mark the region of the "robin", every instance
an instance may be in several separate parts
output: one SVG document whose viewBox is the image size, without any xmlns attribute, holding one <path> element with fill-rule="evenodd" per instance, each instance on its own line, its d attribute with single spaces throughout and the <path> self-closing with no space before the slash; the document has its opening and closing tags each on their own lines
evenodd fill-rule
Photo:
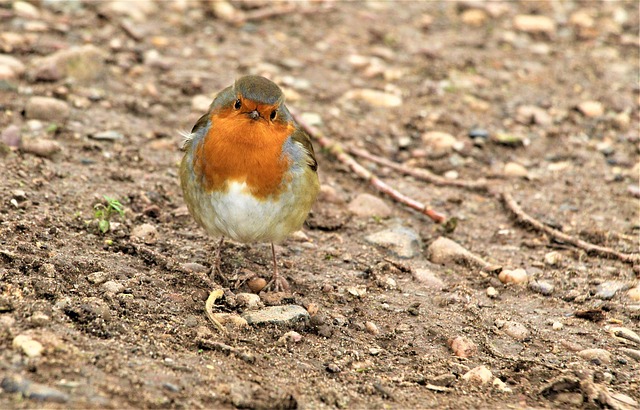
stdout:
<svg viewBox="0 0 640 410">
<path fill-rule="evenodd" d="M 285 278 L 279 276 L 274 244 L 282 241 L 291 233 L 301 228 L 319 192 L 316 160 L 310 138 L 296 123 L 286 106 L 283 92 L 275 83 L 261 76 L 244 76 L 217 94 L 208 111 L 196 122 L 190 134 L 186 135 L 183 147 L 185 154 L 181 163 L 180 176 L 184 199 L 192 216 L 211 236 L 220 237 L 214 269 L 219 269 L 221 248 L 225 237 L 244 243 L 270 242 L 273 256 L 273 274 L 268 286 L 277 291 L 288 290 L 289 286 Z"/>
</svg>

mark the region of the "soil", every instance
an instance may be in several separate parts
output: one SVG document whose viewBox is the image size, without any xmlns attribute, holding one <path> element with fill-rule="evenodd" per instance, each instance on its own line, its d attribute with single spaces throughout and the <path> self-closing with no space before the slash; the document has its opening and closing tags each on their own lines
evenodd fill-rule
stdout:
<svg viewBox="0 0 640 410">
<path fill-rule="evenodd" d="M 311 313 L 311 319 L 297 323 L 215 327 L 205 314 L 205 301 L 213 287 L 206 279 L 217 245 L 192 219 L 184 205 L 177 175 L 182 130 L 189 130 L 215 93 L 243 74 L 263 74 L 282 86 L 291 107 L 337 142 L 459 181 L 484 179 L 510 193 L 529 215 L 576 238 L 627 253 L 638 253 L 639 54 L 637 2 L 429 2 L 245 3 L 237 4 L 190 2 L 0 2 L 0 48 L 24 64 L 27 71 L 0 80 L 0 128 L 3 132 L 0 192 L 0 408 L 596 408 L 636 408 L 640 395 L 639 345 L 614 335 L 616 327 L 639 332 L 638 266 L 594 254 L 518 223 L 496 196 L 448 185 L 434 185 L 363 160 L 362 164 L 394 188 L 458 221 L 450 230 L 383 195 L 315 143 L 323 191 L 304 230 L 277 247 L 281 271 L 292 286 L 291 295 L 261 293 L 264 305 L 301 305 Z M 215 313 L 241 314 L 246 310 L 235 296 L 248 290 L 246 278 L 271 275 L 270 245 L 226 242 L 221 266 L 229 282 L 212 285 L 226 291 L 212 306 Z M 49 79 L 37 74 L 44 56 L 90 43 L 102 54 Z M 368 235 L 399 225 L 413 230 L 420 238 L 419 250 L 406 259 L 365 239 Z M 466 263 L 435 264 L 430 260 L 429 245 L 445 236 L 497 267 L 484 270 Z M 25 108 L 33 95 L 61 99 L 69 109 L 68 118 L 34 117 Z M 390 216 L 358 216 L 348 210 L 353 199 L 364 193 L 378 195 L 391 209 Z M 107 206 L 105 196 L 121 201 L 125 214 L 111 213 L 109 232 L 101 233 L 99 210 Z M 530 284 L 504 284 L 498 277 L 499 270 L 525 269 Z M 522 27 L 517 15 L 545 16 L 539 28 Z M 492 372 L 485 382 L 462 377 L 480 365 Z M 448 133 L 455 143 L 434 142 L 423 135 L 433 130 Z M 43 152 L 26 146 L 54 140 L 60 152 Z M 373 89 L 387 93 L 371 101 L 352 90 Z M 31 352 L 24 336 L 41 344 L 43 351 Z M 19 128 L 17 143 L 9 138 L 12 124 Z"/>
</svg>

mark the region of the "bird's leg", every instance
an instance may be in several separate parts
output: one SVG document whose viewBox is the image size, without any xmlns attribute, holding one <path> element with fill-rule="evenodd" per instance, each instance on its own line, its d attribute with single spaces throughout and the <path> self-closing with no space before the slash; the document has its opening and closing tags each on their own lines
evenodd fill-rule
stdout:
<svg viewBox="0 0 640 410">
<path fill-rule="evenodd" d="M 222 272 L 221 267 L 221 255 L 224 243 L 224 236 L 222 236 L 218 244 L 215 254 L 213 263 L 211 269 L 210 277 L 213 282 L 215 277 L 221 278 L 225 287 L 228 283 L 228 280 Z"/>
<path fill-rule="evenodd" d="M 289 291 L 289 285 L 286 279 L 278 274 L 277 261 L 274 243 L 271 243 L 273 262 L 273 273 L 271 281 L 267 285 L 264 289 L 269 289 L 272 285 L 274 291 L 276 292 Z"/>
</svg>

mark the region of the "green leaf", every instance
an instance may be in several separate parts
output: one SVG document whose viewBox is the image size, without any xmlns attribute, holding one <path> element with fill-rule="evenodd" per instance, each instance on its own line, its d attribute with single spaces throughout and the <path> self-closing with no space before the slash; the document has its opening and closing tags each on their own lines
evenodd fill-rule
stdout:
<svg viewBox="0 0 640 410">
<path fill-rule="evenodd" d="M 103 219 L 99 221 L 98 226 L 100 232 L 104 233 L 108 232 L 110 228 L 110 224 L 108 220 L 104 219 Z"/>
</svg>

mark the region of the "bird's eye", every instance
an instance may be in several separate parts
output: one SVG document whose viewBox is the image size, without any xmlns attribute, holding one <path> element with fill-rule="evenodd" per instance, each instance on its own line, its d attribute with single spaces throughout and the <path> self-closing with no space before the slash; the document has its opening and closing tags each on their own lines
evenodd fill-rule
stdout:
<svg viewBox="0 0 640 410">
<path fill-rule="evenodd" d="M 275 119 L 277 115 L 277 110 L 273 110 L 270 115 L 270 117 L 271 121 L 275 120 Z"/>
<path fill-rule="evenodd" d="M 234 107 L 236 110 L 241 108 L 242 104 L 241 100 L 239 99 L 237 99 L 234 104 Z"/>
</svg>

